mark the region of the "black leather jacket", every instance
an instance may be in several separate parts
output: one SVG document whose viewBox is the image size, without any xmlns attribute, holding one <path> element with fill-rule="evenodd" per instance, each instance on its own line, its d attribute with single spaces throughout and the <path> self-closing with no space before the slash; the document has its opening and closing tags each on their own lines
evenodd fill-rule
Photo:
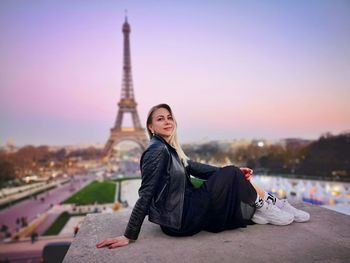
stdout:
<svg viewBox="0 0 350 263">
<path fill-rule="evenodd" d="M 220 168 L 191 161 L 188 161 L 188 166 L 184 167 L 177 154 L 176 150 L 171 146 L 160 136 L 154 135 L 151 140 L 149 145 L 142 155 L 140 165 L 142 178 L 142 182 L 139 191 L 139 198 L 134 207 L 126 229 L 124 235 L 131 240 L 137 240 L 141 226 L 147 213 L 150 221 L 160 225 L 179 229 L 181 226 L 186 180 L 186 176 L 192 175 L 205 180 L 216 171 Z"/>
</svg>

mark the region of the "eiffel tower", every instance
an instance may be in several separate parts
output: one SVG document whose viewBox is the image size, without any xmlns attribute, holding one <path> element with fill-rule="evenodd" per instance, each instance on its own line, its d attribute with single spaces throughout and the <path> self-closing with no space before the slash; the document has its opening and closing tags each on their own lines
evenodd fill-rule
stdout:
<svg viewBox="0 0 350 263">
<path fill-rule="evenodd" d="M 135 100 L 133 86 L 131 67 L 131 63 L 130 46 L 129 36 L 131 29 L 126 16 L 125 16 L 125 21 L 123 25 L 122 30 L 124 37 L 124 44 L 123 71 L 123 76 L 121 97 L 118 106 L 118 111 L 114 127 L 110 129 L 110 135 L 104 149 L 104 157 L 110 157 L 113 151 L 113 147 L 122 141 L 128 140 L 136 142 L 143 149 L 145 148 L 149 140 L 148 139 L 144 128 L 142 128 L 137 110 L 137 104 Z M 130 113 L 132 117 L 133 128 L 122 128 L 123 117 L 125 113 Z"/>
</svg>

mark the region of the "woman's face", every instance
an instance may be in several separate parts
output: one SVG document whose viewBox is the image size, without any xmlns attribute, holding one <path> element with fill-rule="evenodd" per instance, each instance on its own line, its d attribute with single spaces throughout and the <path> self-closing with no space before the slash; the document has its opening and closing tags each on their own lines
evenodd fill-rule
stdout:
<svg viewBox="0 0 350 263">
<path fill-rule="evenodd" d="M 175 128 L 175 124 L 172 116 L 168 110 L 164 108 L 158 108 L 160 109 L 155 110 L 152 115 L 152 123 L 148 125 L 148 127 L 151 131 L 151 132 L 159 135 L 164 138 L 167 142 L 169 141 L 170 137 L 173 133 Z"/>
</svg>

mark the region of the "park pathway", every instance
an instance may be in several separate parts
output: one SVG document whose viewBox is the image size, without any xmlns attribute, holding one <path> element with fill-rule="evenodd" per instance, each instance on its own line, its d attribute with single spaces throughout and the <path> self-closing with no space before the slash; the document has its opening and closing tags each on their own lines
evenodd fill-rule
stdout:
<svg viewBox="0 0 350 263">
<path fill-rule="evenodd" d="M 14 233 L 19 227 L 16 222 L 17 218 L 26 217 L 29 224 L 33 220 L 39 215 L 47 211 L 54 206 L 60 203 L 85 186 L 93 180 L 94 176 L 75 176 L 73 180 L 70 182 L 38 195 L 36 200 L 32 198 L 23 201 L 0 211 L 0 220 L 1 224 L 7 225 L 10 233 Z M 40 199 L 44 198 L 43 201 Z"/>
</svg>

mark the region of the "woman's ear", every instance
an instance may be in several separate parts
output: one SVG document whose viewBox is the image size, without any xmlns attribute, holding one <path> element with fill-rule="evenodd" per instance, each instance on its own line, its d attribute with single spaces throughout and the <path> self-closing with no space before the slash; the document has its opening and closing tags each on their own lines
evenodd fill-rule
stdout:
<svg viewBox="0 0 350 263">
<path fill-rule="evenodd" d="M 152 124 L 148 124 L 147 128 L 148 126 L 148 129 L 152 132 L 150 133 L 154 133 L 153 126 Z"/>
</svg>

